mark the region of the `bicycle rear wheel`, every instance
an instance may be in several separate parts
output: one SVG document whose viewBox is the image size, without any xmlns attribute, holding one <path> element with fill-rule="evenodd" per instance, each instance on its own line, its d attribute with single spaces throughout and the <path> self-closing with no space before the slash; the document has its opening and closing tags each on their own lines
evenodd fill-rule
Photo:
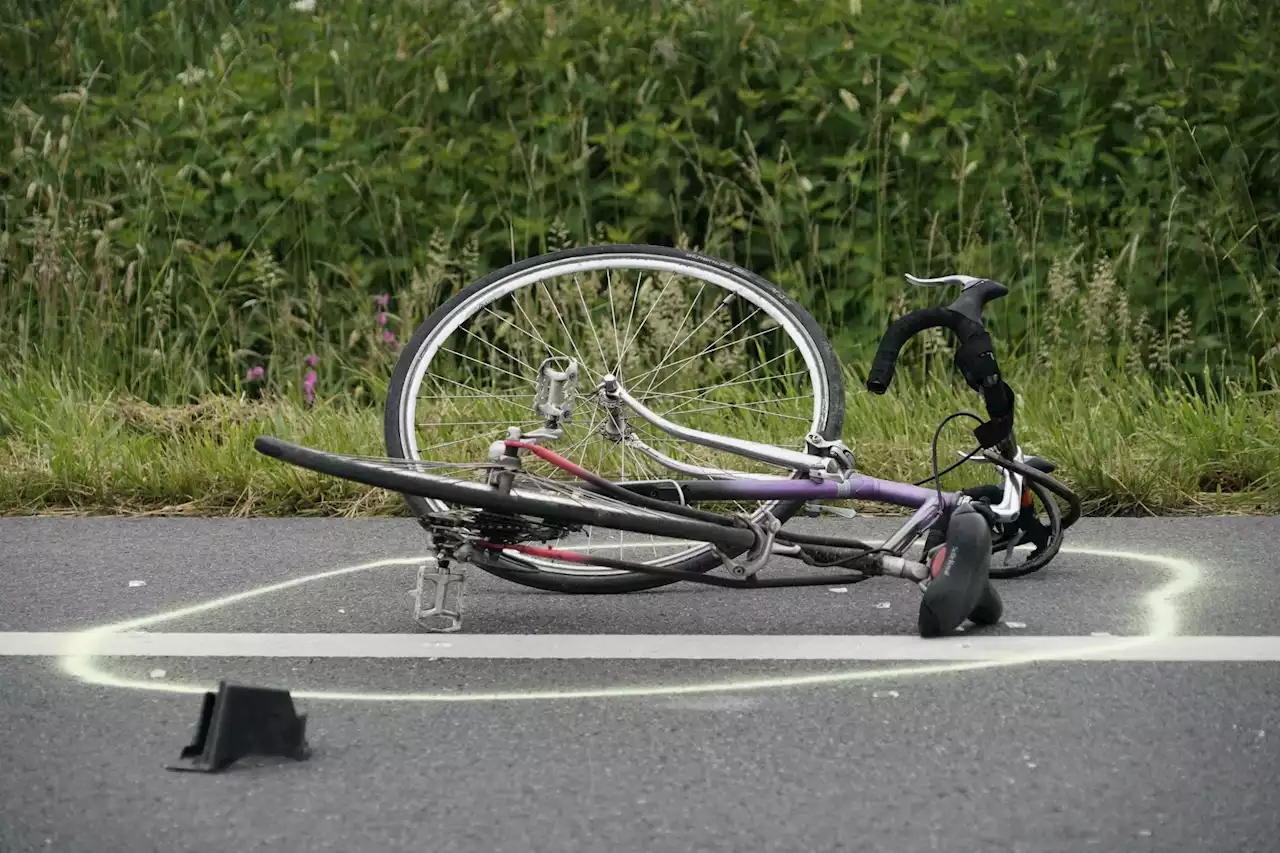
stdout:
<svg viewBox="0 0 1280 853">
<path fill-rule="evenodd" d="M 480 460 L 508 426 L 537 427 L 542 419 L 534 412 L 535 376 L 546 359 L 577 361 L 581 372 L 572 418 L 555 450 L 612 481 L 628 481 L 730 475 L 794 477 L 804 475 L 673 440 L 648 423 L 607 408 L 593 390 L 604 374 L 613 374 L 641 403 L 681 425 L 802 450 L 808 434 L 837 439 L 844 419 L 843 378 L 832 347 L 811 315 L 768 281 L 734 265 L 686 250 L 651 246 L 611 245 L 560 251 L 513 264 L 471 284 L 438 308 L 414 333 L 395 367 L 386 403 L 384 428 L 388 457 L 411 461 Z M 681 540 L 678 536 L 612 537 L 599 524 L 585 530 L 586 545 L 630 561 L 686 571 L 707 571 L 722 562 L 709 543 Z M 660 586 L 670 581 L 635 572 L 538 559 L 536 572 L 486 569 L 517 583 L 565 592 L 618 593 Z M 801 508 L 801 501 L 741 501 L 724 508 L 757 520 L 769 513 L 784 521 Z M 405 499 L 420 520 L 450 508 L 450 501 L 407 494 Z M 551 489 L 564 489 L 568 474 L 529 458 L 527 465 Z"/>
<path fill-rule="evenodd" d="M 436 466 L 405 464 L 394 461 L 358 457 L 310 448 L 269 436 L 261 436 L 255 440 L 255 449 L 267 456 L 310 470 L 421 499 L 445 502 L 456 508 L 464 507 L 494 513 L 495 520 L 526 521 L 531 518 L 549 523 L 550 529 L 592 525 L 605 528 L 654 535 L 675 535 L 738 551 L 747 549 L 755 542 L 755 534 L 748 529 L 671 516 L 641 507 L 630 507 L 620 503 L 610 506 L 606 497 L 594 496 L 588 501 L 579 500 L 572 492 L 531 496 L 525 491 L 504 494 L 483 484 L 432 473 Z"/>
</svg>

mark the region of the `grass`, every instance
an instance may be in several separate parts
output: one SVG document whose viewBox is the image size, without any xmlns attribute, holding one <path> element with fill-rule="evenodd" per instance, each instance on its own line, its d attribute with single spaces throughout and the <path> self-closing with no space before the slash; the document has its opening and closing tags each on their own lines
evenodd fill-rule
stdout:
<svg viewBox="0 0 1280 853">
<path fill-rule="evenodd" d="M 0 12 L 0 54 L 16 56 L 0 121 L 0 306 L 0 513 L 388 514 L 403 511 L 398 497 L 302 472 L 256 455 L 252 438 L 265 432 L 334 451 L 382 452 L 380 410 L 398 343 L 450 294 L 505 262 L 576 244 L 632 241 L 695 247 L 763 274 L 812 311 L 847 364 L 864 363 L 887 320 L 934 297 L 902 286 L 900 271 L 989 273 L 1011 286 L 987 315 L 1020 391 L 1022 443 L 1055 460 L 1095 513 L 1276 511 L 1280 276 L 1276 268 L 1275 184 L 1274 3 L 1155 4 L 1135 0 L 933 3 L 676 2 L 542 4 L 449 0 L 426 27 L 417 2 L 246 5 L 236 0 L 131 0 L 108 4 L 22 0 Z M 875 398 L 852 376 L 844 436 L 869 474 L 912 481 L 927 474 L 929 439 L 943 416 L 977 404 L 953 379 L 926 371 L 951 359 L 950 343 L 939 333 L 910 346 L 892 395 Z M 941 458 L 971 447 L 963 420 L 947 428 Z M 966 465 L 947 485 L 971 483 L 986 470 Z M 743 420 L 733 433 L 780 439 Z"/>
<path fill-rule="evenodd" d="M 217 395 L 187 406 L 155 406 L 95 386 L 89 379 L 29 370 L 0 381 L 0 514 L 41 514 L 386 516 L 404 512 L 399 496 L 297 469 L 259 455 L 252 446 L 255 437 L 265 433 L 332 451 L 382 455 L 381 412 L 375 407 L 321 397 L 313 408 L 288 397 L 255 400 Z M 1021 392 L 1019 438 L 1024 447 L 1059 463 L 1059 476 L 1078 491 L 1092 514 L 1271 513 L 1280 510 L 1280 396 L 1265 390 L 1229 386 L 1227 393 L 1161 388 L 1144 378 L 1118 374 L 1109 379 L 1071 385 L 1057 381 L 1053 372 L 1022 365 L 1011 370 L 1011 384 Z M 874 476 L 913 481 L 929 472 L 929 442 L 937 423 L 954 409 L 974 409 L 974 397 L 949 377 L 906 374 L 883 399 L 863 391 L 858 376 L 846 377 L 849 395 L 844 438 L 858 456 L 860 470 Z M 946 427 L 939 446 L 940 462 L 974 446 L 963 420 Z M 991 469 L 970 464 L 943 481 L 948 488 L 982 482 Z"/>
<path fill-rule="evenodd" d="M 386 375 L 388 333 L 401 339 L 449 294 L 499 265 L 560 245 L 628 241 L 694 245 L 767 276 L 813 312 L 844 358 L 867 357 L 890 314 L 933 298 L 925 291 L 903 293 L 900 272 L 992 274 L 1012 289 L 989 313 L 1003 340 L 1030 349 L 1056 336 L 1100 338 L 1148 367 L 1242 378 L 1258 360 L 1280 366 L 1280 275 L 1276 271 L 1275 123 L 1275 4 L 1057 0 L 957 3 L 579 0 L 560 4 L 444 0 L 426 22 L 421 1 L 244 4 L 241 0 L 129 0 L 110 3 L 22 0 L 0 6 L 0 55 L 13 56 L 0 99 L 0 366 L 55 358 L 73 370 L 88 365 L 118 388 L 160 405 L 239 391 L 257 367 L 275 394 L 303 384 L 307 354 L 318 354 L 328 393 Z"/>
</svg>

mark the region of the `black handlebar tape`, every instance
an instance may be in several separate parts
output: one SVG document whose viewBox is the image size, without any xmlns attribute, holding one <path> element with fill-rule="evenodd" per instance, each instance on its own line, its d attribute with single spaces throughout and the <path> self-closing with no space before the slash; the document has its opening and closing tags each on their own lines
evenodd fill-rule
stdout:
<svg viewBox="0 0 1280 853">
<path fill-rule="evenodd" d="M 959 345 L 955 357 L 955 362 L 969 384 L 976 390 L 983 390 L 983 385 L 999 375 L 994 353 L 994 346 L 984 324 L 982 314 L 985 303 L 1008 294 L 1008 288 L 996 281 L 985 279 L 965 290 L 948 308 L 957 316 L 957 323 L 952 327 L 959 339 Z"/>
<path fill-rule="evenodd" d="M 1002 380 L 994 384 L 984 387 L 982 391 L 985 406 L 990 416 L 995 419 L 1003 419 L 1014 413 L 1015 397 L 1013 390 Z"/>
<path fill-rule="evenodd" d="M 984 392 L 984 384 L 1000 374 L 995 355 L 993 342 L 985 327 L 962 316 L 957 333 L 959 344 L 954 355 L 954 361 L 965 380 L 975 391 Z"/>
<path fill-rule="evenodd" d="M 911 337 L 929 328 L 942 327 L 955 329 L 959 317 L 946 307 L 926 307 L 908 313 L 890 324 L 881 340 L 870 369 L 866 385 L 869 390 L 877 394 L 885 394 L 892 381 L 897 358 L 901 349 Z"/>
<path fill-rule="evenodd" d="M 993 347 L 981 317 L 985 303 L 1008 294 L 1007 287 L 996 281 L 985 279 L 965 290 L 950 306 L 918 309 L 905 315 L 890 325 L 880 343 L 868 375 L 867 388 L 875 394 L 884 394 L 892 382 L 899 353 L 910 338 L 929 328 L 941 327 L 951 329 L 960 340 L 955 361 L 969 383 L 977 391 L 988 377 L 998 376 Z"/>
</svg>

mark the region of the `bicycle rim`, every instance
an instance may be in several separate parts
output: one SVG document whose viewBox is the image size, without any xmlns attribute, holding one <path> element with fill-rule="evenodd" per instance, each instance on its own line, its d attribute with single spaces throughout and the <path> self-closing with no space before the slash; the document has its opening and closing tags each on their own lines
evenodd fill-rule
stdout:
<svg viewBox="0 0 1280 853">
<path fill-rule="evenodd" d="M 442 306 L 421 326 L 399 364 L 388 409 L 388 448 L 392 455 L 416 461 L 432 459 L 460 442 L 476 450 L 508 425 L 534 426 L 532 375 L 541 357 L 576 358 L 584 374 L 578 391 L 588 391 L 605 372 L 615 373 L 645 403 L 665 416 L 695 427 L 698 414 L 712 421 L 737 419 L 748 430 L 773 409 L 786 409 L 787 429 L 765 428 L 781 445 L 799 448 L 808 432 L 834 438 L 843 418 L 843 387 L 831 347 L 810 316 L 769 283 L 731 265 L 692 253 L 653 247 L 601 247 L 554 253 L 513 265 L 473 284 Z M 681 476 L 618 441 L 613 448 L 593 439 L 608 430 L 597 402 L 583 394 L 577 430 L 551 446 L 588 468 L 612 479 L 668 479 Z M 714 458 L 706 449 L 674 444 L 650 425 L 633 419 L 626 425 L 648 445 L 688 464 L 774 476 L 797 476 L 794 472 L 763 468 L 738 457 Z M 651 558 L 625 557 L 668 567 L 710 556 L 707 544 L 667 542 L 664 554 L 650 543 L 588 535 L 579 549 L 653 549 Z M 447 425 L 439 415 L 420 415 L 482 399 L 481 408 L 504 410 L 453 424 L 479 428 L 477 434 L 427 443 L 422 437 Z M 704 377 L 682 392 L 668 382 L 704 356 L 727 354 L 740 341 L 744 350 L 693 374 Z M 782 384 L 765 383 L 775 395 L 760 401 L 733 402 L 760 385 L 760 366 L 782 367 Z M 534 560 L 542 571 L 608 577 L 627 572 Z M 786 518 L 796 507 L 773 501 L 735 508 L 758 519 L 767 511 Z M 673 346 L 666 347 L 653 336 L 653 317 L 675 327 Z M 478 371 L 483 361 L 498 379 L 485 388 L 460 379 Z M 441 501 L 423 501 L 420 507 L 437 513 L 449 508 Z M 631 370 L 625 359 L 640 352 L 650 360 Z M 789 383 L 804 390 L 792 398 L 775 396 Z M 676 277 L 693 280 L 682 296 L 672 286 Z M 577 319 L 604 319 L 603 328 L 577 326 Z M 549 281 L 567 279 L 574 285 L 554 292 Z M 712 431 L 742 436 L 740 431 L 712 424 Z M 481 317 L 479 333 L 463 327 Z M 523 412 L 524 422 L 508 419 Z M 423 395 L 424 387 L 441 393 Z M 608 294 L 599 293 L 602 278 Z"/>
</svg>

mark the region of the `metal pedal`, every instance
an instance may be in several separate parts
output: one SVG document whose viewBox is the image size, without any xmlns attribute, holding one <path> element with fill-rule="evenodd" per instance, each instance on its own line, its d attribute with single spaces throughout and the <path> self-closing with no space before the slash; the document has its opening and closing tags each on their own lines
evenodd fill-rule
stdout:
<svg viewBox="0 0 1280 853">
<path fill-rule="evenodd" d="M 446 561 L 443 565 L 436 557 L 429 557 L 419 566 L 417 588 L 415 592 L 415 620 L 420 627 L 429 632 L 442 633 L 458 632 L 461 628 L 461 607 L 464 588 L 465 572 Z"/>
</svg>

